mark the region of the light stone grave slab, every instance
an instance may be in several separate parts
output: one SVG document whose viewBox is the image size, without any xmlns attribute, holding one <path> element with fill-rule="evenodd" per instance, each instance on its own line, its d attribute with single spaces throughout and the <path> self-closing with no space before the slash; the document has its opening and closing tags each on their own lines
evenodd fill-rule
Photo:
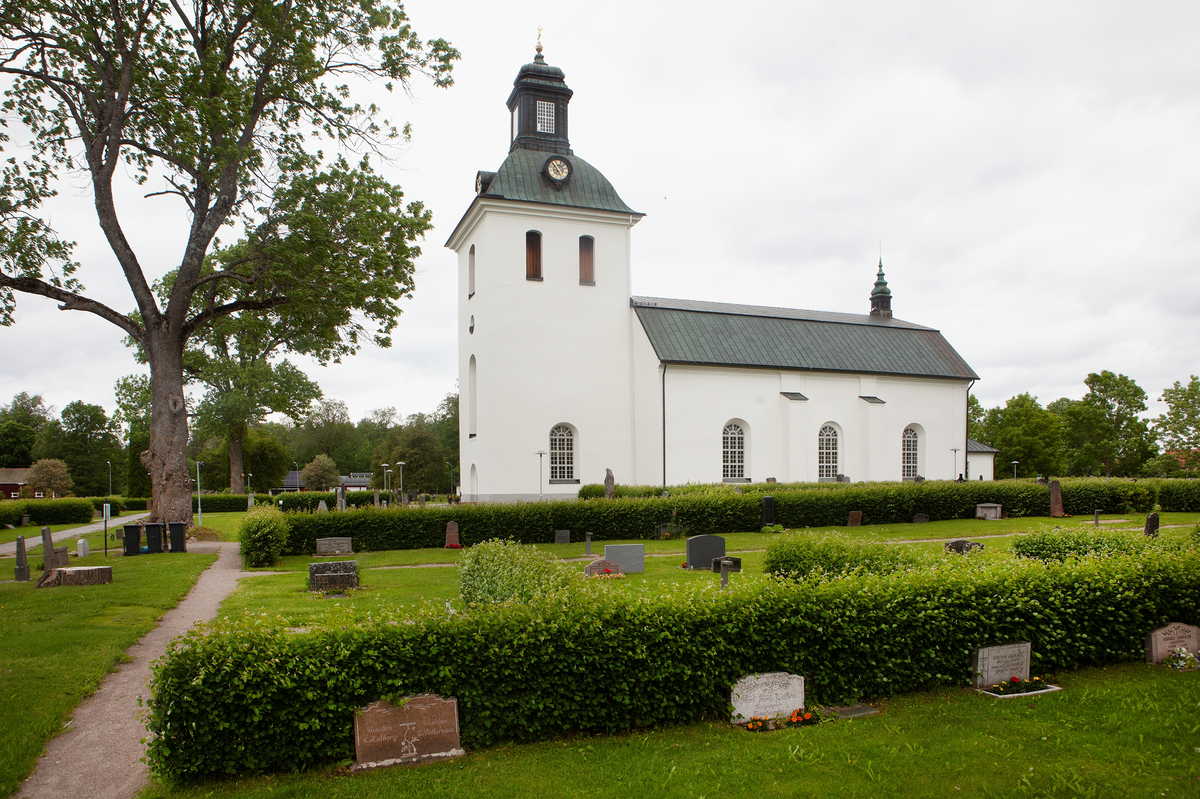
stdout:
<svg viewBox="0 0 1200 799">
<path fill-rule="evenodd" d="M 1009 681 L 1014 677 L 1024 680 L 1030 679 L 1031 642 L 1017 642 L 997 646 L 983 647 L 977 650 L 974 688 L 987 688 L 1005 681 Z"/>
<path fill-rule="evenodd" d="M 1158 665 L 1177 648 L 1183 647 L 1193 654 L 1200 655 L 1200 627 L 1183 623 L 1175 622 L 1149 632 L 1146 637 L 1146 662 Z"/>
<path fill-rule="evenodd" d="M 352 773 L 370 769 L 399 765 L 412 765 L 434 760 L 444 760 L 465 754 L 460 741 L 456 699 L 426 694 L 407 698 L 398 705 L 385 701 L 373 702 L 355 714 L 356 763 L 351 768 Z"/>
<path fill-rule="evenodd" d="M 320 538 L 315 540 L 316 548 L 316 554 L 320 556 L 329 555 L 333 555 L 352 554 L 352 537 L 331 537 L 327 538 Z"/>
<path fill-rule="evenodd" d="M 90 554 L 90 546 L 88 540 L 85 538 L 79 538 L 77 541 L 77 557 L 82 558 L 88 557 Z"/>
<path fill-rule="evenodd" d="M 982 503 L 976 505 L 976 519 L 997 520 L 1001 519 L 1002 511 L 1002 505 L 994 503 Z"/>
<path fill-rule="evenodd" d="M 644 573 L 644 545 L 640 544 L 631 545 L 605 545 L 604 554 L 604 559 L 614 561 L 620 565 L 624 574 Z"/>
<path fill-rule="evenodd" d="M 752 717 L 769 718 L 788 714 L 805 706 L 804 677 L 783 672 L 748 674 L 733 685 L 731 693 L 731 702 L 734 708 L 732 722 L 746 721 Z"/>
</svg>

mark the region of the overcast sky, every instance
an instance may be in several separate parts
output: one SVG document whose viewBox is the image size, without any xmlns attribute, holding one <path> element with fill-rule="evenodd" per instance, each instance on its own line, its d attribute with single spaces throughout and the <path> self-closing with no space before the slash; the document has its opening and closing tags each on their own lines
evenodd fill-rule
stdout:
<svg viewBox="0 0 1200 799">
<path fill-rule="evenodd" d="M 364 93 L 385 103 L 389 119 L 413 123 L 413 140 L 383 171 L 433 210 L 435 227 L 424 243 L 415 286 L 387 351 L 369 347 L 342 364 L 323 368 L 298 359 L 330 397 L 346 401 L 356 421 L 374 407 L 394 406 L 401 416 L 431 409 L 456 386 L 456 268 L 444 242 L 472 199 L 475 172 L 498 169 L 509 147 L 506 99 L 519 66 L 531 60 L 540 24 L 547 62 L 562 68 L 575 94 L 569 111 L 572 149 L 603 172 L 628 204 L 647 215 L 633 231 L 633 289 L 636 294 L 866 313 L 880 247 L 897 317 L 939 329 L 981 377 L 974 390 L 986 407 L 1028 390 L 1043 401 L 1083 395 L 1085 374 L 1106 369 L 1132 376 L 1147 392 L 1152 413 L 1163 388 L 1200 370 L 1200 4 L 1192 2 L 779 2 L 703 3 L 439 2 L 413 0 L 406 8 L 422 38 L 445 37 L 463 52 L 449 91 L 415 80 L 412 95 Z M 138 369 L 117 328 L 87 313 L 58 311 L 50 301 L 18 295 L 18 324 L 0 330 L 0 403 L 22 390 L 40 394 L 59 409 L 77 398 L 114 410 L 113 382 Z M 96 225 L 88 182 L 74 175 L 49 210 L 60 233 L 77 241 L 85 292 L 126 312 L 133 299 Z M 128 233 L 154 277 L 176 266 L 187 219 L 172 197 L 145 198 L 127 186 L 120 205 Z"/>
</svg>

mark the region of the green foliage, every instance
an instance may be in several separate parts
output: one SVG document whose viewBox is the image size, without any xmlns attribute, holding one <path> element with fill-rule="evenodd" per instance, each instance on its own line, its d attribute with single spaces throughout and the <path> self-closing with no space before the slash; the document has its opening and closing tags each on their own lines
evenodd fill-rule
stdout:
<svg viewBox="0 0 1200 799">
<path fill-rule="evenodd" d="M 34 450 L 35 456 L 40 459 L 55 459 L 63 461 L 70 471 L 75 493 L 82 496 L 106 496 L 109 492 L 110 461 L 112 465 L 112 486 L 119 487 L 123 484 L 125 463 L 119 437 L 119 426 L 115 420 L 108 417 L 103 407 L 76 401 L 69 404 L 62 411 L 61 420 L 51 420 L 40 431 Z"/>
<path fill-rule="evenodd" d="M 1107 530 L 1065 529 L 1048 527 L 1017 538 L 1013 545 L 1013 550 L 1018 556 L 1043 561 L 1063 561 L 1069 558 L 1080 558 L 1092 555 L 1104 556 L 1118 554 L 1140 554 L 1149 549 L 1171 547 L 1175 544 L 1159 538 L 1148 538 L 1140 532 Z"/>
<path fill-rule="evenodd" d="M 1009 399 L 1004 408 L 993 408 L 986 413 L 983 425 L 986 432 L 987 443 L 1001 451 L 996 457 L 996 478 L 1003 478 L 1011 461 L 1019 461 L 1017 475 L 1023 478 L 1060 473 L 1061 425 L 1059 417 L 1039 404 L 1036 397 L 1023 393 Z"/>
<path fill-rule="evenodd" d="M 463 743 L 469 749 L 507 740 L 538 740 L 570 733 L 607 733 L 683 723 L 707 716 L 727 719 L 730 685 L 747 673 L 779 670 L 806 675 L 809 701 L 817 705 L 838 704 L 938 686 L 970 684 L 977 646 L 1029 639 L 1036 673 L 1144 658 L 1144 633 L 1169 621 L 1200 622 L 1200 556 L 1149 552 L 1138 558 L 1118 556 L 1054 564 L 948 559 L 929 568 L 838 579 L 746 583 L 725 593 L 706 582 L 674 588 L 667 594 L 605 590 L 584 590 L 566 603 L 554 596 L 451 615 L 433 607 L 413 617 L 390 616 L 290 632 L 285 621 L 250 615 L 198 626 L 174 642 L 153 668 L 148 761 L 156 775 L 183 780 L 266 771 L 290 771 L 354 758 L 353 712 L 371 701 L 427 692 L 457 697 Z"/>
<path fill-rule="evenodd" d="M 1186 387 L 1177 380 L 1171 388 L 1164 389 L 1161 399 L 1167 404 L 1169 410 L 1155 420 L 1154 427 L 1166 452 L 1194 475 L 1200 467 L 1200 377 L 1192 375 Z"/>
<path fill-rule="evenodd" d="M 306 487 L 320 491 L 327 491 L 339 482 L 339 472 L 333 460 L 327 455 L 320 453 L 302 470 L 301 476 Z"/>
<path fill-rule="evenodd" d="M 67 466 L 62 460 L 50 458 L 37 460 L 26 475 L 27 484 L 34 489 L 50 495 L 57 494 L 65 494 L 74 484 Z"/>
<path fill-rule="evenodd" d="M 461 597 L 466 604 L 490 605 L 513 600 L 524 603 L 540 597 L 563 593 L 581 584 L 582 579 L 577 569 L 540 552 L 534 547 L 522 546 L 511 540 L 492 539 L 475 545 L 466 550 L 459 570 Z"/>
<path fill-rule="evenodd" d="M 373 470 L 378 475 L 374 481 L 377 488 L 384 488 L 383 473 L 379 463 L 395 464 L 403 462 L 403 483 L 405 489 L 431 493 L 447 491 L 451 485 L 447 464 L 450 460 L 450 452 L 444 448 L 433 419 L 421 414 L 416 414 L 407 418 L 405 426 L 390 431 L 385 442 L 381 443 L 372 454 Z M 400 469 L 394 467 L 390 480 L 392 488 L 399 490 Z"/>
<path fill-rule="evenodd" d="M 206 494 L 202 495 L 202 504 L 196 494 L 192 494 L 192 512 L 198 511 L 202 505 L 204 512 L 208 513 L 247 512 L 248 502 L 248 496 L 244 494 Z M 255 494 L 255 504 L 259 504 L 275 506 L 274 498 L 267 494 Z M 128 499 L 127 503 L 133 501 Z"/>
<path fill-rule="evenodd" d="M 71 524 L 80 525 L 89 523 L 93 520 L 94 510 L 92 499 L 80 498 L 66 498 L 62 499 L 41 499 L 0 502 L 0 507 L 22 505 L 22 512 L 29 514 L 31 523 L 37 525 L 60 525 Z"/>
<path fill-rule="evenodd" d="M 766 544 L 765 571 L 773 576 L 794 579 L 804 578 L 814 573 L 837 575 L 857 570 L 869 573 L 883 574 L 915 566 L 923 560 L 921 556 L 909 549 L 877 543 L 858 543 L 841 534 L 818 535 L 799 532 L 792 532 L 773 537 Z"/>
<path fill-rule="evenodd" d="M 111 517 L 116 518 L 125 508 L 125 502 L 123 498 L 118 496 L 113 496 L 109 497 L 95 497 L 91 498 L 93 506 L 95 512 L 103 514 L 103 505 L 109 504 Z"/>
<path fill-rule="evenodd" d="M 289 533 L 289 523 L 286 515 L 271 505 L 261 505 L 246 513 L 239 526 L 240 554 L 245 567 L 262 567 L 274 565 L 278 560 L 288 539 Z"/>
<path fill-rule="evenodd" d="M 15 526 L 18 524 L 27 504 L 26 500 L 2 500 L 0 503 L 0 526 L 7 525 L 11 525 Z"/>
<path fill-rule="evenodd" d="M 32 453 L 37 437 L 37 429 L 13 420 L 0 420 L 0 468 L 24 468 L 30 466 L 33 461 Z"/>
</svg>

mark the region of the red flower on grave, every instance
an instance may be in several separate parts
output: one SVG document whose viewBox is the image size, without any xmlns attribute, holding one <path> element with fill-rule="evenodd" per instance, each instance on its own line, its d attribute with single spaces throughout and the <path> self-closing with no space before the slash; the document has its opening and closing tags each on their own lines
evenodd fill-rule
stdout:
<svg viewBox="0 0 1200 799">
<path fill-rule="evenodd" d="M 611 569 L 607 568 L 603 570 L 606 574 L 611 573 Z"/>
<path fill-rule="evenodd" d="M 1018 677 L 1015 676 L 1010 678 L 1012 683 L 1015 684 L 1019 683 L 1019 681 L 1020 681 Z"/>
<path fill-rule="evenodd" d="M 686 561 L 681 564 L 681 568 L 687 568 L 687 563 Z"/>
</svg>

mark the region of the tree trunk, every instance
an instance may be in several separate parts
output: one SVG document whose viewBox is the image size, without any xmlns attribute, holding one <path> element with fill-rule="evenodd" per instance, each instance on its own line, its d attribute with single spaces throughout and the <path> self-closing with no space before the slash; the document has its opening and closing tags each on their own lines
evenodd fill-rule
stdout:
<svg viewBox="0 0 1200 799">
<path fill-rule="evenodd" d="M 230 492 L 236 495 L 245 493 L 245 487 L 243 479 L 243 447 L 244 427 L 230 428 L 229 457 L 229 465 L 231 478 Z"/>
<path fill-rule="evenodd" d="M 192 522 L 191 479 L 187 466 L 186 447 L 188 440 L 187 410 L 183 389 L 182 348 L 177 336 L 156 325 L 148 324 L 145 336 L 145 347 L 151 372 L 152 407 L 149 448 L 139 456 L 150 477 L 153 499 L 153 511 L 149 520 L 156 522 Z"/>
</svg>

